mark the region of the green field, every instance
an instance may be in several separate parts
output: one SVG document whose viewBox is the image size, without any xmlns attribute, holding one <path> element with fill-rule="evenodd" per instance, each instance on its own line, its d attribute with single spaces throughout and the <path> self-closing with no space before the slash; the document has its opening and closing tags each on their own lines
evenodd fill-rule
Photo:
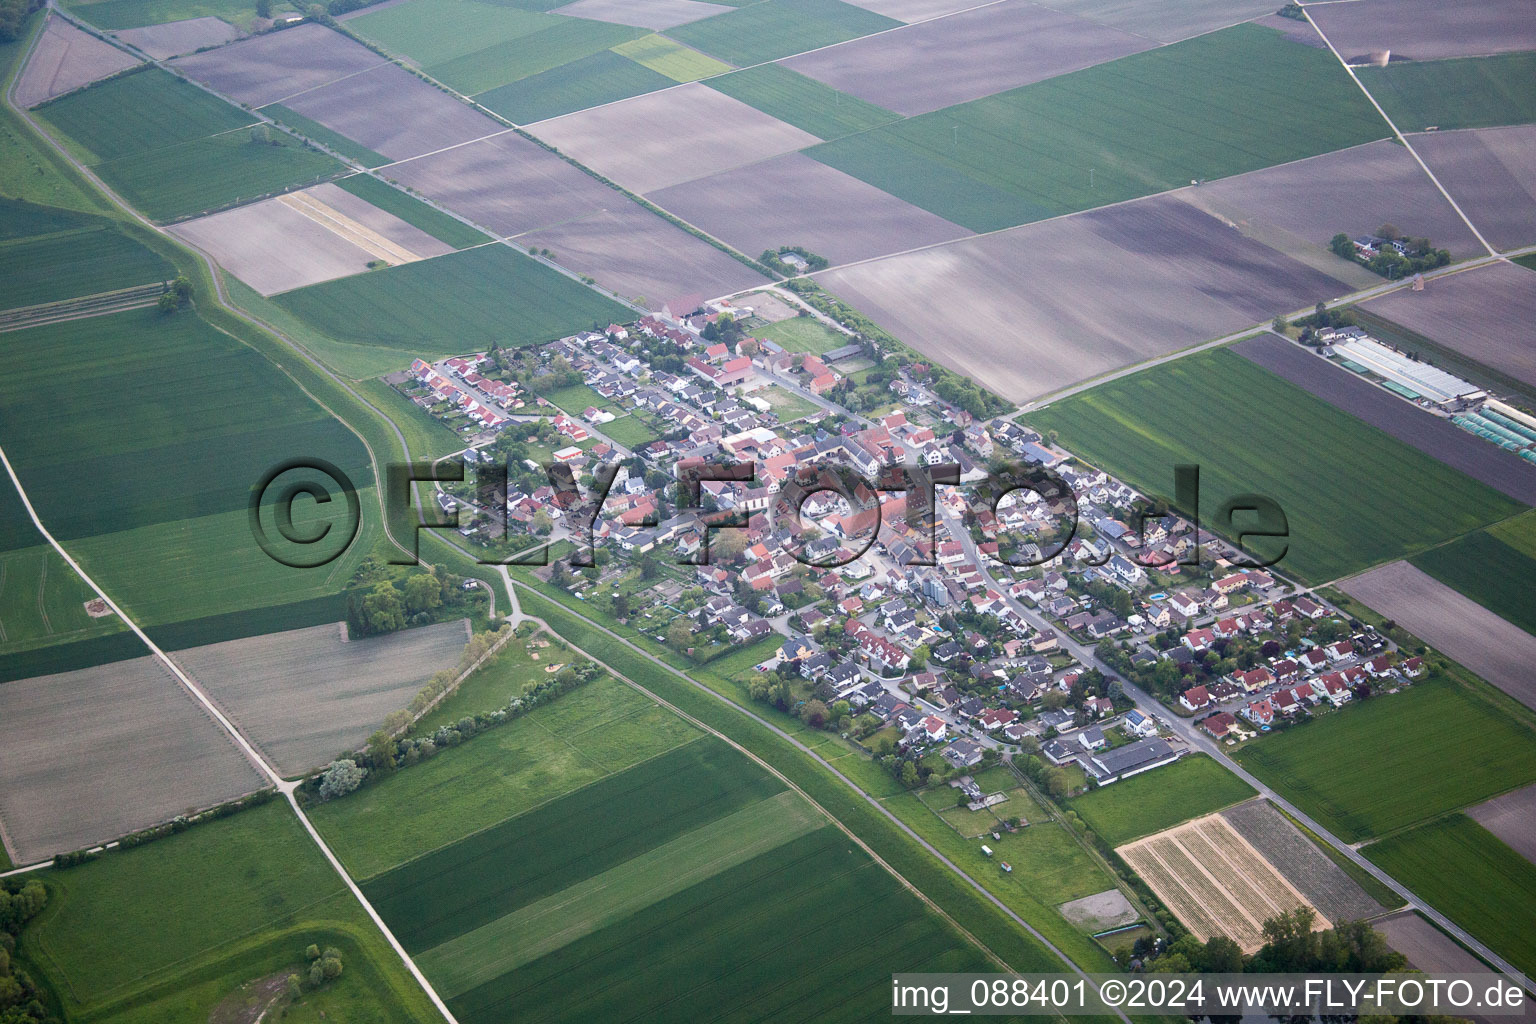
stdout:
<svg viewBox="0 0 1536 1024">
<path fill-rule="evenodd" d="M 0 196 L 52 206 L 81 210 L 105 210 L 103 202 L 63 169 L 67 166 L 59 154 L 32 132 L 8 105 L 0 104 Z M 0 43 L 0 84 L 8 82 L 17 62 L 29 45 L 31 38 L 43 23 L 44 14 L 26 15 L 21 23 L 16 40 Z"/>
<path fill-rule="evenodd" d="M 1536 746 L 1527 719 L 1485 685 L 1432 677 L 1396 694 L 1377 697 L 1240 747 L 1233 756 L 1245 767 L 1337 835 L 1351 842 L 1381 835 L 1476 802 L 1536 780 Z"/>
<path fill-rule="evenodd" d="M 774 385 L 759 390 L 753 396 L 767 400 L 782 422 L 788 422 L 814 413 L 820 408 L 810 401 L 779 386 Z"/>
<path fill-rule="evenodd" d="M 478 0 L 412 0 L 406 3 L 363 14 L 347 22 L 348 29 L 373 40 L 394 53 L 407 56 L 422 67 L 443 63 L 486 47 L 538 32 L 559 19 L 526 9 L 520 4 L 485 2 Z"/>
<path fill-rule="evenodd" d="M 102 218 L 89 218 L 86 225 L 34 237 L 0 241 L 0 260 L 8 269 L 0 280 L 0 310 L 68 299 L 129 287 L 166 281 L 176 276 L 168 261 L 138 243 L 113 222 Z M 20 205 L 5 201 L 0 206 L 0 216 L 6 216 Z"/>
<path fill-rule="evenodd" d="M 1518 52 L 1488 56 L 1438 60 L 1394 62 L 1384 67 L 1361 67 L 1355 73 L 1402 131 L 1411 132 L 1434 126 L 1442 130 L 1521 124 L 1536 121 L 1536 53 Z"/>
<path fill-rule="evenodd" d="M 602 424 L 600 428 L 603 434 L 615 442 L 633 451 L 659 439 L 660 434 L 644 421 L 633 415 L 621 417 L 610 423 Z"/>
<path fill-rule="evenodd" d="M 666 34 L 677 40 L 739 67 L 766 62 L 877 32 L 900 27 L 903 23 L 836 0 L 765 0 L 730 12 L 669 29 Z"/>
<path fill-rule="evenodd" d="M 77 16 L 101 28 L 110 29 L 131 28 L 207 16 L 217 17 L 240 26 L 255 18 L 255 0 L 100 0 L 96 2 L 81 2 L 72 0 L 63 5 Z"/>
<path fill-rule="evenodd" d="M 84 604 L 96 596 L 51 547 L 40 545 L 0 553 L 0 656 L 9 656 L 21 651 L 68 643 L 122 631 L 125 627 L 116 616 L 93 618 L 86 613 Z"/>
<path fill-rule="evenodd" d="M 79 867 L 44 874 L 51 896 L 46 910 L 22 935 L 20 951 L 45 972 L 71 1018 L 205 1024 L 214 1005 L 243 983 L 298 967 L 309 942 L 342 948 L 346 973 L 328 992 L 283 1018 L 311 1022 L 323 1008 L 340 1020 L 426 1020 L 432 1008 L 281 799 L 131 850 L 109 854 Z"/>
<path fill-rule="evenodd" d="M 425 70 L 435 78 L 464 93 L 475 94 L 486 92 L 530 76 L 553 70 L 561 70 L 564 66 L 647 34 L 647 30 L 592 20 L 551 15 L 538 15 L 549 23 L 535 32 L 509 39 L 440 63 L 430 65 Z"/>
<path fill-rule="evenodd" d="M 366 174 L 357 174 L 336 180 L 337 186 L 394 215 L 445 243 L 459 249 L 468 248 L 489 241 L 488 236 L 452 216 L 434 208 L 377 178 Z"/>
<path fill-rule="evenodd" d="M 730 66 L 680 44 L 660 34 L 651 34 L 612 47 L 613 51 L 667 77 L 675 82 L 684 83 L 694 81 L 730 71 Z"/>
<path fill-rule="evenodd" d="M 1438 910 L 1448 916 L 1528 975 L 1536 971 L 1536 935 L 1528 925 L 1536 916 L 1536 866 L 1464 814 L 1454 814 L 1366 846 L 1362 852 Z"/>
<path fill-rule="evenodd" d="M 1528 557 L 1536 558 L 1536 509 L 1489 527 L 1486 532 Z"/>
<path fill-rule="evenodd" d="M 1536 253 L 1531 253 L 1513 259 L 1513 262 L 1523 267 L 1536 271 Z"/>
<path fill-rule="evenodd" d="M 1207 756 L 1186 756 L 1173 764 L 1152 770 L 1092 791 L 1069 801 L 1068 805 L 1111 846 L 1119 846 L 1134 839 L 1170 828 L 1184 821 L 1211 813 L 1254 796 L 1255 792 L 1249 785 Z"/>
<path fill-rule="evenodd" d="M 898 122 L 807 150 L 807 154 L 976 232 L 988 231 L 1188 185 L 1192 179 L 1214 179 L 1311 156 L 1385 137 L 1386 127 L 1328 51 L 1291 42 L 1272 29 L 1242 25 Z"/>
<path fill-rule="evenodd" d="M 832 140 L 900 119 L 900 115 L 840 91 L 778 64 L 766 64 L 715 78 L 708 83 L 711 87 L 792 125 L 826 140 Z"/>
<path fill-rule="evenodd" d="M 275 297 L 275 302 L 322 332 L 346 343 L 402 348 L 420 355 L 465 352 L 487 347 L 493 341 L 507 347 L 538 343 L 627 317 L 629 310 L 505 245 L 495 244 L 303 288 Z"/>
<path fill-rule="evenodd" d="M 276 121 L 325 146 L 364 167 L 375 168 L 391 162 L 389 158 L 361 145 L 325 126 L 281 104 L 272 104 L 261 108 L 259 112 Z"/>
<path fill-rule="evenodd" d="M 1288 552 L 1278 567 L 1311 580 L 1328 580 L 1410 554 L 1515 513 L 1520 507 L 1511 500 L 1224 349 L 1194 355 L 1107 383 L 1024 417 L 1036 429 L 1058 431 L 1061 445 L 1146 493 L 1171 494 L 1176 464 L 1199 464 L 1201 476 L 1200 510 L 1205 524 L 1212 524 L 1223 502 L 1239 494 L 1257 492 L 1279 503 L 1289 520 Z"/>
<path fill-rule="evenodd" d="M 157 67 L 101 82 L 37 108 L 41 117 L 58 131 L 105 182 L 153 220 L 166 220 L 196 214 L 327 178 L 345 169 L 339 162 L 280 133 L 272 134 L 272 144 L 257 143 L 245 129 L 254 123 L 253 117 Z"/>
<path fill-rule="evenodd" d="M 1411 560 L 1414 565 L 1527 632 L 1536 633 L 1536 603 L 1531 600 L 1531 581 L 1536 579 L 1536 559 L 1495 536 L 1487 530 L 1470 533 L 1448 544 L 1417 555 Z"/>
<path fill-rule="evenodd" d="M 823 324 L 812 316 L 798 316 L 752 330 L 754 336 L 771 340 L 792 352 L 806 352 L 820 355 L 852 343 L 849 337 Z"/>
<path fill-rule="evenodd" d="M 481 93 L 475 98 L 483 105 L 515 123 L 526 124 L 669 87 L 675 84 L 672 79 L 609 49 L 604 49 L 560 66 Z"/>
<path fill-rule="evenodd" d="M 316 808 L 311 816 L 356 878 L 370 878 L 391 868 L 688 742 L 698 735 L 690 726 L 621 683 L 604 679 L 586 685 L 531 714 L 401 772 L 388 782 Z"/>
</svg>

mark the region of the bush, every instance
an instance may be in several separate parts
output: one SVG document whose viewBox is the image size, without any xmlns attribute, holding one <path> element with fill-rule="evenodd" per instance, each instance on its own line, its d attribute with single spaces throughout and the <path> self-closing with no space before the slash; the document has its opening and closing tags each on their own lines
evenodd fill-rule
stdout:
<svg viewBox="0 0 1536 1024">
<path fill-rule="evenodd" d="M 321 800 L 330 800 L 356 790 L 362 783 L 367 774 L 367 769 L 359 767 L 353 759 L 332 761 L 321 778 L 318 791 Z"/>
</svg>

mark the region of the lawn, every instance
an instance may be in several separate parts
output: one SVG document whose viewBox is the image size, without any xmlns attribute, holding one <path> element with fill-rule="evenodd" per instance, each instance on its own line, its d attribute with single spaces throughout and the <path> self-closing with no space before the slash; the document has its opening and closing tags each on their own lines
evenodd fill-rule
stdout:
<svg viewBox="0 0 1536 1024">
<path fill-rule="evenodd" d="M 255 122 L 250 115 L 157 67 L 107 80 L 37 108 L 41 117 L 61 134 L 102 179 L 151 218 L 163 221 L 194 214 L 324 179 L 345 169 L 339 162 L 280 133 L 273 134 L 271 144 L 256 142 L 245 128 Z"/>
<path fill-rule="evenodd" d="M 1482 683 L 1436 676 L 1396 694 L 1380 696 L 1242 746 L 1233 755 L 1244 766 L 1338 836 L 1352 842 L 1378 836 L 1485 799 L 1536 780 L 1536 744 L 1527 718 Z"/>
<path fill-rule="evenodd" d="M 80 2 L 73 0 L 64 5 L 75 15 L 99 27 L 107 29 L 124 29 L 208 16 L 218 17 L 237 26 L 255 18 L 255 0 L 102 0 L 98 2 Z"/>
<path fill-rule="evenodd" d="M 1528 925 L 1536 916 L 1536 866 L 1464 814 L 1454 814 L 1366 846 L 1362 852 L 1441 912 L 1453 919 L 1528 975 L 1536 971 L 1536 935 Z"/>
<path fill-rule="evenodd" d="M 1134 776 L 1071 799 L 1067 804 L 1111 846 L 1119 846 L 1131 840 L 1167 829 L 1187 820 L 1209 814 L 1256 794 L 1249 785 L 1208 757 L 1191 754 L 1173 764 Z"/>
<path fill-rule="evenodd" d="M 357 174 L 340 179 L 336 182 L 337 186 L 392 214 L 447 244 L 459 249 L 469 248 L 490 240 L 488 236 L 448 214 L 436 209 L 377 178 L 367 174 Z"/>
<path fill-rule="evenodd" d="M 103 218 L 90 218 L 88 225 L 36 237 L 0 241 L 0 260 L 8 270 L 0 280 L 0 310 L 39 304 L 168 280 L 176 275 L 169 262 L 128 236 L 118 225 Z M 8 214 L 21 204 L 5 203 L 0 208 L 0 217 Z"/>
<path fill-rule="evenodd" d="M 562 70 L 569 64 L 648 34 L 645 29 L 593 20 L 549 15 L 536 15 L 547 23 L 535 32 L 520 35 L 426 67 L 429 74 L 453 88 L 470 95 L 489 91 L 527 77 L 554 70 Z"/>
<path fill-rule="evenodd" d="M 1536 53 L 1518 52 L 1487 56 L 1440 60 L 1395 62 L 1383 67 L 1362 67 L 1356 71 L 1360 79 L 1401 130 L 1409 133 L 1433 126 L 1443 130 L 1521 124 L 1536 121 Z"/>
<path fill-rule="evenodd" d="M 1201 478 L 1200 509 L 1204 524 L 1213 527 L 1224 501 L 1254 491 L 1279 503 L 1289 521 L 1288 551 L 1278 567 L 1310 580 L 1329 580 L 1408 555 L 1515 513 L 1521 507 L 1502 495 L 1228 351 L 1214 349 L 1107 383 L 1024 417 L 1037 430 L 1058 432 L 1062 446 L 1146 493 L 1170 494 L 1176 464 L 1198 464 Z M 1271 541 L 1256 541 L 1255 550 L 1276 554 Z"/>
<path fill-rule="evenodd" d="M 1414 565 L 1527 632 L 1536 633 L 1536 603 L 1531 600 L 1531 582 L 1536 579 L 1536 559 L 1501 539 L 1487 529 L 1468 534 L 1441 547 L 1421 553 L 1412 559 Z"/>
<path fill-rule="evenodd" d="M 515 123 L 527 124 L 673 86 L 673 79 L 609 49 L 603 49 L 565 64 L 481 93 L 475 98 L 483 105 Z"/>
<path fill-rule="evenodd" d="M 740 67 L 766 62 L 889 29 L 901 27 L 903 23 L 837 0 L 765 0 L 730 12 L 669 29 L 667 34 L 674 39 Z"/>
<path fill-rule="evenodd" d="M 286 292 L 273 301 L 318 330 L 342 342 L 432 352 L 440 351 L 465 352 L 487 347 L 494 341 L 508 348 L 543 342 L 630 316 L 629 310 L 505 245 L 494 244 Z"/>
<path fill-rule="evenodd" d="M 78 867 L 43 874 L 51 895 L 46 910 L 22 935 L 21 951 L 47 974 L 71 1018 L 205 1023 L 214 1005 L 241 984 L 302 963 L 303 948 L 311 942 L 342 947 L 348 981 L 328 994 L 341 1019 L 428 1018 L 431 1007 L 281 799 L 134 849 L 108 854 Z"/>
<path fill-rule="evenodd" d="M 281 104 L 272 104 L 259 109 L 261 113 L 365 167 L 374 168 L 389 163 L 390 159 Z"/>
<path fill-rule="evenodd" d="M 418 765 L 400 771 L 388 781 L 315 809 L 312 818 L 356 878 L 371 878 L 406 861 L 490 827 L 697 738 L 694 728 L 618 681 L 603 679 L 589 684 L 524 717 L 494 729 Z M 585 721 L 600 711 L 599 727 L 584 729 Z"/>
<path fill-rule="evenodd" d="M 83 604 L 96 596 L 51 547 L 39 545 L 0 553 L 0 656 L 9 656 L 21 651 L 68 643 L 122 631 L 126 627 L 115 615 L 92 619 L 86 612 Z"/>
<path fill-rule="evenodd" d="M 765 64 L 715 78 L 708 83 L 713 88 L 783 121 L 826 140 L 832 140 L 900 119 L 900 115 L 838 90 L 778 64 Z"/>
<path fill-rule="evenodd" d="M 626 410 L 613 402 L 604 398 L 585 384 L 577 384 L 556 390 L 540 395 L 545 399 L 569 415 L 578 417 L 588 408 L 593 407 L 618 415 L 624 414 Z M 597 429 L 602 430 L 605 425 L 598 425 Z"/>
<path fill-rule="evenodd" d="M 853 342 L 849 337 L 827 326 L 812 316 L 798 316 L 752 330 L 754 336 L 774 341 L 789 351 L 821 354 L 844 347 Z"/>
<path fill-rule="evenodd" d="M 1192 179 L 1213 179 L 1316 155 L 1385 137 L 1386 127 L 1328 51 L 1297 44 L 1268 28 L 1241 25 L 891 124 L 810 149 L 807 154 L 976 232 L 988 231 L 1188 185 Z M 729 14 L 700 24 L 723 24 Z"/>
<path fill-rule="evenodd" d="M 679 83 L 690 82 L 731 71 L 731 67 L 659 34 L 652 34 L 612 47 L 613 51 Z"/>
<path fill-rule="evenodd" d="M 633 413 L 597 427 L 608 438 L 632 451 L 658 440 L 661 434 Z"/>
<path fill-rule="evenodd" d="M 816 413 L 821 408 L 807 399 L 776 385 L 771 385 L 756 392 L 752 396 L 766 400 L 783 423 Z"/>
</svg>

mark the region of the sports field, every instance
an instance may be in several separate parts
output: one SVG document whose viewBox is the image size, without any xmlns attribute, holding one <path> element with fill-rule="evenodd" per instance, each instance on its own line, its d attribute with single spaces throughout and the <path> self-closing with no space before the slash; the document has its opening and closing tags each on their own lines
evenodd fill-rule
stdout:
<svg viewBox="0 0 1536 1024">
<path fill-rule="evenodd" d="M 1489 56 L 1430 61 L 1395 62 L 1383 67 L 1363 67 L 1357 71 L 1359 78 L 1404 133 L 1431 127 L 1443 129 L 1488 127 L 1536 122 L 1536 53 L 1517 52 Z"/>
<path fill-rule="evenodd" d="M 1536 535 L 1536 519 L 1529 513 L 1496 528 L 1474 532 L 1414 557 L 1413 564 L 1496 614 L 1530 633 L 1536 634 L 1536 604 L 1531 600 L 1530 583 L 1536 576 L 1536 559 L 1493 532 L 1498 528 L 1513 538 L 1519 530 L 1528 546 Z"/>
<path fill-rule="evenodd" d="M 1536 970 L 1536 937 L 1528 925 L 1536 915 L 1536 866 L 1464 814 L 1454 814 L 1366 846 L 1361 852 L 1528 975 Z"/>
<path fill-rule="evenodd" d="M 1192 179 L 1215 179 L 1383 138 L 1386 127 L 1328 52 L 1291 42 L 1272 29 L 1243 25 L 881 127 L 808 150 L 810 155 L 949 220 L 977 231 L 993 230 L 1188 185 Z M 1281 93 L 1292 102 L 1272 102 Z"/>
<path fill-rule="evenodd" d="M 334 945 L 343 951 L 345 970 L 341 980 L 285 1015 L 286 1020 L 363 1020 L 429 1019 L 433 1009 L 281 800 L 126 851 L 109 854 L 82 866 L 45 874 L 51 897 L 43 914 L 22 936 L 21 951 L 44 972 L 71 1018 L 169 1024 L 206 1024 L 214 1007 L 239 985 L 279 972 L 300 969 L 307 944 Z"/>
<path fill-rule="evenodd" d="M 895 113 L 835 89 L 781 65 L 765 64 L 709 80 L 708 85 L 778 119 L 826 140 L 835 139 L 900 119 Z"/>
<path fill-rule="evenodd" d="M 667 34 L 679 41 L 739 67 L 765 62 L 900 26 L 900 22 L 838 0 L 765 0 L 733 11 L 670 29 Z"/>
<path fill-rule="evenodd" d="M 845 346 L 850 343 L 849 337 L 833 330 L 811 316 L 799 316 L 777 322 L 764 327 L 754 329 L 751 333 L 755 336 L 775 341 L 789 351 L 822 354 Z"/>
<path fill-rule="evenodd" d="M 1199 464 L 1201 476 L 1200 509 L 1207 525 L 1227 498 L 1256 491 L 1279 503 L 1289 520 L 1288 550 L 1279 567 L 1315 581 L 1336 578 L 1386 560 L 1404 556 L 1517 512 L 1515 502 L 1230 352 L 1213 350 L 1121 378 L 1051 405 L 1024 418 L 1039 430 L 1058 430 L 1062 445 L 1145 492 L 1169 494 L 1175 464 Z"/>
<path fill-rule="evenodd" d="M 1352 842 L 1380 835 L 1518 787 L 1536 779 L 1536 748 L 1524 715 L 1511 712 L 1512 705 L 1480 683 L 1430 677 L 1399 693 L 1355 703 L 1344 710 L 1242 746 L 1233 754 L 1241 764 L 1340 837 Z M 1338 751 L 1351 752 L 1342 763 Z"/>
<path fill-rule="evenodd" d="M 449 255 L 288 292 L 276 298 L 278 304 L 326 334 L 346 343 L 416 349 L 421 354 L 445 354 L 487 347 L 493 340 L 506 347 L 537 343 L 628 317 L 628 310 L 506 246 L 491 244 Z"/>
<path fill-rule="evenodd" d="M 1253 796 L 1255 790 L 1207 756 L 1187 756 L 1171 764 L 1097 789 L 1069 801 L 1068 805 L 1112 847 L 1145 835 L 1162 831 L 1191 818 L 1208 814 Z"/>
<path fill-rule="evenodd" d="M 256 119 L 197 87 L 156 67 L 97 84 L 38 108 L 41 117 L 65 136 L 70 145 L 100 177 L 153 220 L 168 220 L 251 199 L 300 184 L 321 180 L 344 169 L 340 163 L 277 132 L 269 142 L 257 141 L 247 129 Z"/>
</svg>

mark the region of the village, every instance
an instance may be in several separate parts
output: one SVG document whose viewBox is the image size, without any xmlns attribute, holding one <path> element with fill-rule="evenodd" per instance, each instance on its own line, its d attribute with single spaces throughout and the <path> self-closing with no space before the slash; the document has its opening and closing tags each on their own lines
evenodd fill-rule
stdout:
<svg viewBox="0 0 1536 1024">
<path fill-rule="evenodd" d="M 397 386 L 422 408 L 456 426 L 466 439 L 465 463 L 510 461 L 506 490 L 488 495 L 472 480 L 438 484 L 438 505 L 491 560 L 547 548 L 559 556 L 585 540 L 574 524 L 592 522 L 588 569 L 570 568 L 557 556 L 538 576 L 685 655 L 778 637 L 752 695 L 856 740 L 908 783 L 968 779 L 969 770 L 1024 751 L 1071 772 L 1074 789 L 1101 786 L 1164 766 L 1191 752 L 1191 722 L 1217 743 L 1236 744 L 1419 678 L 1424 661 L 1271 569 L 1255 569 L 1244 553 L 1056 446 L 1054 441 L 1005 418 L 979 419 L 934 394 L 930 366 L 891 356 L 875 363 L 887 383 L 853 387 L 842 366 L 870 366 L 870 346 L 855 341 L 817 357 L 746 333 L 751 307 L 683 299 L 652 316 L 568 337 L 510 359 L 491 351 L 413 364 Z M 841 495 L 825 469 L 844 466 L 871 480 L 892 465 L 950 469 L 959 486 L 934 486 L 931 508 L 902 491 Z M 975 485 L 1009 464 L 1052 473 L 1071 488 L 1071 507 L 1047 488 L 975 493 Z M 674 483 L 693 469 L 720 463 L 751 465 L 751 479 L 698 481 L 699 507 L 689 509 Z M 613 484 L 592 519 L 593 469 L 615 463 Z M 622 420 L 640 420 L 664 429 L 653 441 L 614 437 Z M 792 481 L 810 492 L 794 516 L 778 500 Z M 577 488 L 558 488 L 545 463 L 569 466 Z M 838 403 L 851 392 L 867 415 Z"/>
</svg>

